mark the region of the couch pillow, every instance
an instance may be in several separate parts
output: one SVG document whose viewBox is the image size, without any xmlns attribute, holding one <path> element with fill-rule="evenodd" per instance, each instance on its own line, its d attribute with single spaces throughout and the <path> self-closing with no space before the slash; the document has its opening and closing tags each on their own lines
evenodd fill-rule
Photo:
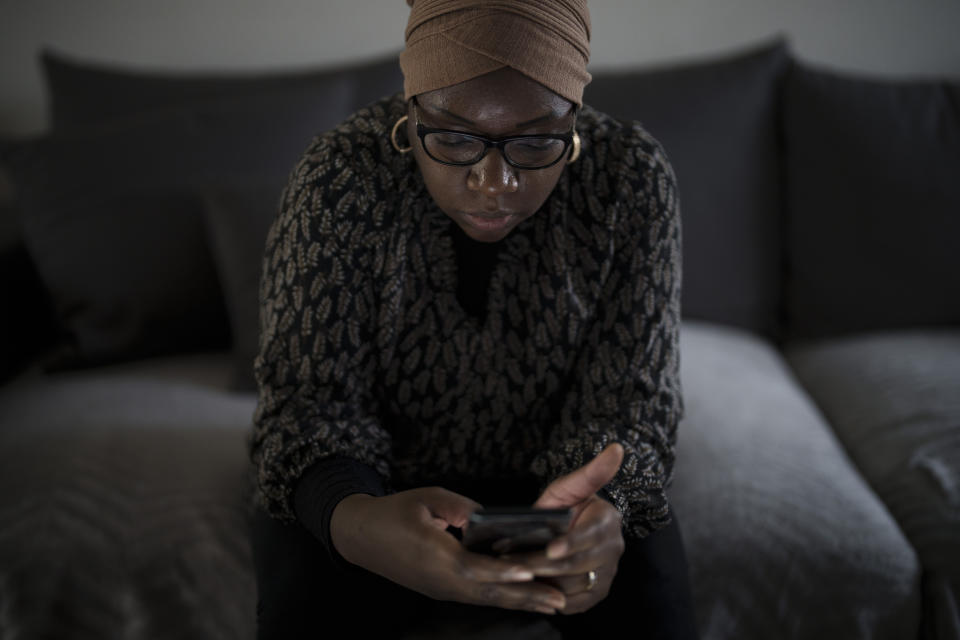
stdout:
<svg viewBox="0 0 960 640">
<path fill-rule="evenodd" d="M 281 185 L 312 136 L 330 126 L 340 115 L 343 105 L 294 89 L 243 99 L 210 100 L 114 122 L 71 129 L 24 145 L 18 156 L 18 185 L 23 209 L 25 242 L 51 294 L 72 347 L 50 367 L 79 366 L 175 351 L 226 346 L 229 335 L 221 293 L 207 243 L 200 195 L 208 189 L 267 182 Z"/>
<path fill-rule="evenodd" d="M 738 326 L 771 337 L 778 336 L 781 288 L 779 151 L 777 105 L 778 85 L 790 59 L 785 43 L 776 42 L 750 52 L 726 59 L 647 71 L 597 73 L 585 93 L 585 102 L 618 118 L 639 120 L 664 146 L 677 175 L 683 228 L 683 280 L 682 303 L 684 316 Z"/>
<path fill-rule="evenodd" d="M 278 210 L 282 185 L 253 185 L 245 188 L 209 192 L 205 198 L 205 213 L 210 243 L 213 248 L 217 269 L 223 284 L 234 340 L 234 369 L 230 388 L 240 391 L 257 390 L 253 374 L 253 362 L 258 350 L 259 326 L 259 285 L 263 256 L 268 230 Z"/>
<path fill-rule="evenodd" d="M 789 74 L 784 97 L 785 163 L 789 269 L 788 288 L 788 318 L 792 337 L 807 338 L 900 327 L 960 323 L 960 259 L 957 251 L 960 223 L 960 82 L 870 80 L 797 65 Z"/>
<path fill-rule="evenodd" d="M 204 242 L 201 201 L 178 185 L 170 186 L 155 183 L 173 161 L 155 141 L 173 139 L 179 132 L 177 120 L 106 128 L 64 136 L 46 137 L 24 145 L 14 163 L 25 244 L 53 301 L 66 343 L 45 366 L 49 370 L 84 366 L 175 351 L 224 346 L 230 338 L 213 263 Z"/>
<path fill-rule="evenodd" d="M 326 111 L 335 114 L 325 128 L 331 127 L 359 107 L 383 95 L 396 92 L 403 86 L 397 55 L 347 66 L 293 72 L 233 73 L 225 74 L 153 72 L 76 60 L 51 51 L 44 51 L 40 57 L 49 95 L 51 120 L 53 129 L 106 121 L 123 116 L 190 104 L 215 98 L 228 98 L 238 102 L 264 95 L 286 92 L 314 101 L 323 98 L 329 103 Z"/>
</svg>

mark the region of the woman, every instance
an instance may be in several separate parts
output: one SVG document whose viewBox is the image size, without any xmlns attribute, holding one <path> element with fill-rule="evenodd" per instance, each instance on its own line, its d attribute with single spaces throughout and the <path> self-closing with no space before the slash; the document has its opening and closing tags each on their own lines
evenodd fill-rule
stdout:
<svg viewBox="0 0 960 640">
<path fill-rule="evenodd" d="M 589 52 L 589 20 L 585 0 L 531 1 L 408 0 L 412 6 L 403 55 L 404 94 L 381 100 L 315 140 L 294 171 L 268 239 L 261 290 L 261 346 L 254 368 L 260 391 L 252 443 L 259 509 L 253 536 L 258 577 L 260 637 L 298 637 L 335 623 L 396 637 L 402 628 L 452 602 L 516 610 L 550 618 L 567 638 L 630 625 L 652 637 L 695 637 L 682 543 L 664 491 L 672 475 L 677 422 L 682 411 L 678 374 L 679 280 L 679 221 L 673 173 L 659 145 L 637 125 L 621 124 L 581 104 Z M 544 551 L 498 558 L 467 552 L 455 535 L 481 503 L 573 508 L 571 528 Z"/>
</svg>

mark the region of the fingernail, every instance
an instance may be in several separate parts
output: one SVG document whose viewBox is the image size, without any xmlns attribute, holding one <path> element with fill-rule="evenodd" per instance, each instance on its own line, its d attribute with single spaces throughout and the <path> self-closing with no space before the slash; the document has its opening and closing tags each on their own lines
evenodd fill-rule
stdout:
<svg viewBox="0 0 960 640">
<path fill-rule="evenodd" d="M 516 567 L 508 570 L 508 575 L 510 579 L 521 580 L 533 580 L 534 574 L 530 570 L 522 568 Z"/>
<path fill-rule="evenodd" d="M 562 609 L 565 605 L 565 599 L 561 597 L 557 596 L 555 597 L 551 597 L 546 600 L 546 604 L 550 607 L 554 609 Z"/>
<path fill-rule="evenodd" d="M 567 547 L 566 543 L 556 543 L 548 546 L 547 551 L 547 557 L 553 559 L 561 557 L 567 553 Z"/>
<path fill-rule="evenodd" d="M 548 607 L 542 607 L 538 606 L 535 608 L 537 612 L 548 615 L 555 615 L 556 613 L 555 609 Z"/>
</svg>

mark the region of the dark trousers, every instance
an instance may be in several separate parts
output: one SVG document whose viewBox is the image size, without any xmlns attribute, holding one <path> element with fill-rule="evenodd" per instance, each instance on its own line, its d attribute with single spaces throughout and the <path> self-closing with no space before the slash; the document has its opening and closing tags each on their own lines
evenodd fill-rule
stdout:
<svg viewBox="0 0 960 640">
<path fill-rule="evenodd" d="M 435 601 L 353 565 L 345 569 L 334 563 L 325 548 L 300 524 L 285 525 L 259 512 L 252 521 L 252 538 L 258 594 L 257 616 L 258 640 L 339 637 L 340 630 L 349 629 L 353 638 L 383 633 L 382 637 L 398 637 L 407 629 L 417 627 L 432 616 L 469 610 L 471 621 L 484 612 L 503 612 L 494 609 Z M 629 540 L 608 597 L 587 612 L 571 615 L 544 616 L 533 613 L 511 612 L 519 623 L 529 624 L 536 619 L 547 619 L 567 638 L 617 637 L 695 640 L 697 636 L 685 554 L 675 513 L 671 524 L 641 540 Z"/>
</svg>

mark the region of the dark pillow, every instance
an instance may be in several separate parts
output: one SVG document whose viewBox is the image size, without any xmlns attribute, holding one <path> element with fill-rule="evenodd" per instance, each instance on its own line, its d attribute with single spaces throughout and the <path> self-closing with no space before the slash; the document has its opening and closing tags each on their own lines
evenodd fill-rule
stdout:
<svg viewBox="0 0 960 640">
<path fill-rule="evenodd" d="M 960 323 L 960 258 L 957 250 L 960 228 L 960 83 L 925 81 L 885 81 L 841 75 L 796 64 L 789 75 L 784 97 L 785 162 L 789 252 L 788 317 L 792 337 L 811 338 L 861 331 L 914 326 Z"/>
<path fill-rule="evenodd" d="M 356 108 L 403 85 L 396 56 L 369 63 L 309 72 L 216 75 L 147 73 L 76 62 L 46 51 L 41 59 L 49 90 L 54 131 L 65 132 L 24 146 L 18 172 L 25 210 L 25 242 L 53 299 L 70 345 L 50 367 L 77 366 L 196 348 L 217 348 L 229 337 L 221 295 L 212 264 L 202 213 L 202 193 L 250 184 L 276 184 L 278 192 L 299 155 L 315 134 L 334 126 Z M 86 248 L 99 245 L 103 250 L 91 259 Z"/>
<path fill-rule="evenodd" d="M 329 105 L 324 111 L 333 115 L 326 127 L 333 126 L 354 110 L 381 96 L 399 91 L 402 86 L 402 77 L 396 55 L 354 65 L 297 72 L 232 73 L 226 74 L 153 72 L 78 61 L 50 51 L 43 51 L 41 60 L 48 91 L 52 125 L 54 129 L 112 120 L 118 117 L 192 104 L 198 101 L 227 98 L 240 102 L 259 96 L 285 92 L 313 101 L 323 98 Z"/>
<path fill-rule="evenodd" d="M 14 165 L 24 242 L 53 302 L 66 341 L 45 366 L 50 371 L 173 352 L 226 346 L 229 342 L 229 332 L 216 274 L 204 240 L 201 201 L 181 188 L 156 183 L 172 161 L 168 153 L 158 151 L 156 141 L 179 137 L 178 121 L 106 129 L 41 139 L 22 146 Z"/>
<path fill-rule="evenodd" d="M 585 102 L 615 117 L 638 121 L 662 143 L 677 175 L 683 228 L 683 274 L 682 303 L 684 316 L 734 325 L 772 337 L 779 336 L 781 260 L 777 98 L 781 78 L 790 60 L 786 45 L 779 41 L 750 52 L 726 59 L 648 71 L 597 73 L 585 92 Z"/>
<path fill-rule="evenodd" d="M 234 355 L 235 363 L 231 386 L 238 391 L 257 390 L 253 374 L 253 362 L 258 350 L 259 326 L 259 284 L 267 233 L 278 211 L 282 184 L 243 187 L 238 189 L 209 192 L 205 198 L 205 211 L 210 242 L 214 252 L 217 269 L 224 287 L 234 341 Z"/>
<path fill-rule="evenodd" d="M 298 89 L 239 99 L 209 100 L 112 123 L 72 129 L 23 145 L 16 162 L 23 219 L 24 241 L 53 299 L 70 344 L 64 355 L 48 368 L 84 365 L 194 349 L 226 347 L 229 336 L 226 314 L 208 246 L 202 211 L 202 193 L 210 189 L 265 182 L 281 185 L 312 136 L 333 124 L 344 107 L 319 95 L 306 95 Z"/>
</svg>

